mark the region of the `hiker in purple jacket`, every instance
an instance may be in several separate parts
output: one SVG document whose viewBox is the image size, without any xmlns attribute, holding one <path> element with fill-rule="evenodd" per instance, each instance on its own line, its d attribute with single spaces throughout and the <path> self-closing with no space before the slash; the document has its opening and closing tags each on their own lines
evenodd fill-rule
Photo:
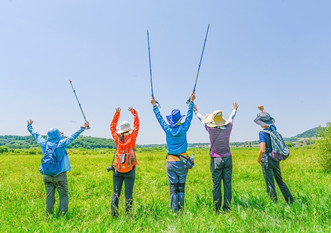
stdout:
<svg viewBox="0 0 331 233">
<path fill-rule="evenodd" d="M 198 112 L 196 104 L 194 107 L 194 112 L 200 121 L 202 122 L 209 134 L 210 141 L 211 145 L 210 152 L 209 152 L 211 159 L 210 167 L 212 175 L 213 185 L 213 195 L 214 205 L 217 213 L 221 209 L 222 199 L 221 184 L 223 179 L 224 193 L 224 198 L 223 211 L 229 211 L 231 202 L 232 194 L 231 182 L 232 176 L 232 157 L 230 149 L 230 135 L 232 130 L 233 120 L 239 107 L 238 103 L 233 103 L 232 112 L 228 119 L 224 119 L 222 111 L 216 110 L 211 114 L 208 114 L 204 117 Z"/>
</svg>

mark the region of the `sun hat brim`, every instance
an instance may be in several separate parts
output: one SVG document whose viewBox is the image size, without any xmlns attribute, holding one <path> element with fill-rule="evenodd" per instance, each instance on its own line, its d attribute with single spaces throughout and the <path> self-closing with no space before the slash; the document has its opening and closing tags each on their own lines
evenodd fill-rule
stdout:
<svg viewBox="0 0 331 233">
<path fill-rule="evenodd" d="M 271 117 L 270 116 L 270 120 L 266 121 L 262 121 L 258 115 L 254 120 L 255 123 L 261 126 L 264 126 L 268 127 L 274 124 L 275 123 L 275 119 Z"/>
<path fill-rule="evenodd" d="M 222 120 L 219 122 L 214 121 L 213 116 L 213 114 L 207 114 L 204 118 L 203 120 L 204 124 L 208 126 L 209 127 L 213 127 L 211 128 L 224 126 L 229 124 L 230 122 L 223 117 L 222 116 Z"/>
<path fill-rule="evenodd" d="M 119 130 L 115 132 L 118 134 L 119 134 L 132 131 L 133 129 L 131 127 L 127 130 L 128 129 L 122 130 L 124 129 L 119 129 Z"/>
<path fill-rule="evenodd" d="M 167 115 L 166 118 L 170 126 L 173 127 L 177 125 L 182 119 L 185 115 L 181 115 L 181 116 L 177 121 L 173 121 L 172 116 L 173 115 Z"/>
</svg>

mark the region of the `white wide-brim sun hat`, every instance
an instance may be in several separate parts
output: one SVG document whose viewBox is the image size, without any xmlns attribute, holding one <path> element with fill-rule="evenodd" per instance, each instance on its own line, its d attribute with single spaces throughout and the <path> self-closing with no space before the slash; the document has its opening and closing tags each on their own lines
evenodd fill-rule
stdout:
<svg viewBox="0 0 331 233">
<path fill-rule="evenodd" d="M 218 110 L 215 110 L 212 114 L 208 114 L 204 117 L 203 122 L 209 127 L 219 127 L 224 126 L 229 124 L 230 122 L 223 117 L 223 115 L 222 111 Z"/>
<path fill-rule="evenodd" d="M 122 121 L 119 126 L 120 129 L 115 133 L 118 133 L 119 134 L 131 131 L 132 130 L 133 130 L 131 127 L 129 122 L 127 121 Z"/>
</svg>

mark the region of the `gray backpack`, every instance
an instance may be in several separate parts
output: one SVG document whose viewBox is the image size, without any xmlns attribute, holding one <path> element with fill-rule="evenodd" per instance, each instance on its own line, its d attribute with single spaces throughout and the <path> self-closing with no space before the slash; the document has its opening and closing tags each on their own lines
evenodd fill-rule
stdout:
<svg viewBox="0 0 331 233">
<path fill-rule="evenodd" d="M 277 132 L 274 128 L 271 128 L 271 132 L 270 130 L 263 130 L 263 132 L 267 133 L 270 135 L 271 141 L 272 151 L 270 157 L 275 161 L 279 161 L 287 159 L 290 153 L 290 152 L 286 144 L 285 143 L 283 138 L 281 134 Z"/>
</svg>

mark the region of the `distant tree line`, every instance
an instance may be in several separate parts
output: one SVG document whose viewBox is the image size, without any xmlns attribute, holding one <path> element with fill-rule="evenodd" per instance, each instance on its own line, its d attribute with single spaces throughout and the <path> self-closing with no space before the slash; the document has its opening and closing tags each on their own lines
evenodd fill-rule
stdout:
<svg viewBox="0 0 331 233">
<path fill-rule="evenodd" d="M 35 141 L 35 139 L 31 136 L 22 136 L 7 135 L 3 136 L 0 136 L 0 153 L 6 152 L 11 149 L 21 149 L 38 148 L 39 146 Z M 68 148 L 99 149 L 110 149 L 115 148 L 115 144 L 113 139 L 100 138 L 94 137 L 89 137 L 79 136 L 75 141 L 68 146 Z M 310 139 L 316 139 L 319 131 L 327 128 L 320 127 L 308 130 L 302 133 L 290 138 L 284 138 L 284 139 L 288 146 L 293 147 L 309 145 L 315 143 Z M 231 147 L 259 147 L 259 141 L 247 141 L 245 142 L 234 142 L 230 143 Z M 151 148 L 163 150 L 166 146 L 165 144 L 151 144 L 147 145 L 140 145 L 136 147 L 139 148 L 144 149 Z M 211 145 L 208 143 L 191 143 L 187 145 L 191 148 L 207 148 Z M 31 154 L 35 153 L 35 150 L 31 150 Z M 43 137 L 46 139 L 46 136 Z"/>
<path fill-rule="evenodd" d="M 22 136 L 7 135 L 3 136 L 0 136 L 0 147 L 4 150 L 3 148 L 12 149 L 27 149 L 40 146 L 35 142 L 35 139 L 31 136 Z M 115 144 L 113 139 L 100 138 L 94 137 L 86 137 L 80 136 L 72 143 L 66 148 L 83 148 L 87 149 L 106 148 L 115 148 Z M 45 138 L 46 140 L 46 136 L 44 136 Z"/>
</svg>

